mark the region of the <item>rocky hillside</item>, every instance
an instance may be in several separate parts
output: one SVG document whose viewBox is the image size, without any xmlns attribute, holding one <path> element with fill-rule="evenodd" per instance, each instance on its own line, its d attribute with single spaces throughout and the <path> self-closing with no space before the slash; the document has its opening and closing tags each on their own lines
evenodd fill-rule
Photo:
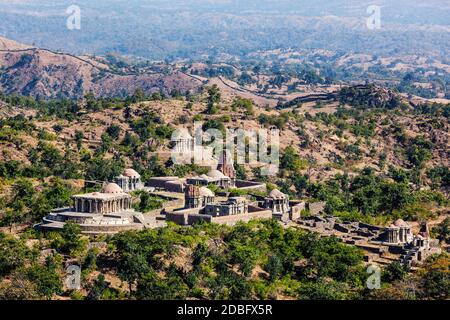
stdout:
<svg viewBox="0 0 450 320">
<path fill-rule="evenodd" d="M 202 83 L 198 80 L 173 69 L 167 68 L 162 72 L 153 71 L 148 68 L 144 70 L 130 70 L 125 67 L 119 68 L 112 66 L 104 60 L 91 57 L 81 57 L 28 46 L 0 37 L 0 90 L 7 94 L 29 95 L 38 98 L 79 98 L 90 92 L 97 96 L 124 96 L 132 93 L 137 89 L 141 89 L 147 94 L 159 91 L 166 93 L 176 90 L 181 92 L 190 91 L 195 91 Z"/>
<path fill-rule="evenodd" d="M 16 115 L 34 116 L 31 131 L 18 130 L 0 140 L 3 151 L 0 155 L 0 161 L 17 160 L 23 163 L 29 163 L 28 155 L 31 149 L 36 147 L 43 136 L 51 135 L 51 143 L 64 151 L 66 143 L 72 143 L 71 148 L 75 148 L 76 132 L 80 130 L 83 134 L 82 146 L 87 150 L 96 150 L 104 141 L 104 135 L 110 126 L 118 126 L 114 144 L 107 144 L 112 156 L 119 154 L 125 158 L 130 165 L 149 150 L 151 154 L 167 155 L 170 150 L 170 133 L 173 129 L 183 127 L 192 129 L 194 121 L 201 121 L 217 128 L 244 128 L 248 130 L 257 130 L 263 128 L 280 128 L 281 151 L 291 146 L 301 159 L 298 173 L 310 175 L 313 180 L 320 181 L 328 179 L 338 173 L 356 173 L 366 166 L 374 168 L 377 172 L 386 174 L 391 166 L 411 170 L 417 166 L 421 169 L 449 166 L 449 138 L 448 105 L 435 105 L 427 111 L 425 103 L 417 105 L 380 88 L 371 89 L 378 94 L 369 94 L 365 99 L 358 89 L 344 88 L 341 95 L 346 97 L 348 102 L 336 101 L 317 103 L 311 102 L 280 110 L 250 103 L 250 107 L 245 103 L 250 101 L 229 92 L 223 92 L 216 113 L 208 114 L 208 95 L 206 91 L 190 97 L 188 102 L 184 98 L 137 102 L 126 108 L 121 104 L 93 111 L 86 105 L 80 105 L 77 114 L 59 112 L 57 117 L 50 116 L 49 110 L 41 110 L 36 118 L 36 110 L 18 107 L 10 108 L 2 107 L 4 121 Z M 125 152 L 123 145 L 129 143 L 130 136 L 141 141 L 135 143 L 132 151 Z M 377 109 L 361 107 L 368 100 L 374 103 Z M 246 166 L 247 175 L 253 176 L 252 167 Z M 15 124 L 4 122 L 3 129 Z M 307 162 L 312 162 L 314 166 L 308 166 Z M 393 101 L 397 101 L 394 109 Z"/>
</svg>

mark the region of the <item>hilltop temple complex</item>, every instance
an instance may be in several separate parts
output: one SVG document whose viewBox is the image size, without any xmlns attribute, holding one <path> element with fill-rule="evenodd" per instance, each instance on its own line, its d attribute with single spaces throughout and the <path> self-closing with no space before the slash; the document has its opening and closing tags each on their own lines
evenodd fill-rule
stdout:
<svg viewBox="0 0 450 320">
<path fill-rule="evenodd" d="M 325 215 L 326 202 L 307 202 L 290 200 L 288 195 L 276 189 L 272 190 L 264 197 L 259 191 L 266 190 L 265 184 L 249 181 L 236 180 L 236 172 L 228 154 L 224 152 L 216 169 L 210 170 L 208 174 L 186 178 L 170 177 L 157 177 L 150 180 L 150 186 L 144 186 L 139 173 L 132 169 L 127 169 L 114 180 L 118 183 L 105 183 L 101 191 L 73 196 L 73 207 L 53 210 L 37 227 L 45 231 L 59 231 L 70 221 L 80 225 L 82 233 L 88 235 L 111 234 L 127 230 L 140 230 L 150 227 L 159 227 L 155 224 L 151 226 L 142 213 L 133 211 L 131 191 L 143 190 L 156 196 L 163 195 L 173 196 L 175 200 L 171 206 L 156 210 L 159 218 L 165 222 L 172 222 L 185 226 L 203 222 L 232 225 L 240 221 L 246 222 L 255 219 L 275 219 L 286 224 L 294 223 L 298 227 L 318 233 L 323 236 L 336 236 L 344 242 L 358 247 L 367 252 L 367 260 L 382 264 L 387 264 L 396 260 L 404 264 L 413 266 L 432 254 L 440 252 L 437 240 L 431 239 L 427 224 L 422 225 L 419 233 L 414 234 L 411 226 L 400 218 L 387 227 L 381 227 L 358 222 L 342 222 L 339 218 Z M 247 196 L 229 196 L 229 189 L 246 190 Z M 211 185 L 220 189 L 216 194 L 209 188 Z M 310 214 L 302 218 L 301 214 L 305 209 Z"/>
</svg>

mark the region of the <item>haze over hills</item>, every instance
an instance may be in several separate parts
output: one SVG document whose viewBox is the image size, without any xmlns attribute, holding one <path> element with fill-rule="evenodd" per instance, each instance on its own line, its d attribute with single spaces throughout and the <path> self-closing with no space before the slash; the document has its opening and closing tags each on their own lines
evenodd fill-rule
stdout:
<svg viewBox="0 0 450 320">
<path fill-rule="evenodd" d="M 339 50 L 386 55 L 416 53 L 445 57 L 449 53 L 450 34 L 449 30 L 450 2 L 441 0 L 427 1 L 358 1 L 354 0 L 322 1 L 289 0 L 285 1 L 232 0 L 228 1 L 181 0 L 168 2 L 161 0 L 139 0 L 123 1 L 119 0 L 77 1 L 81 9 L 82 26 L 80 30 L 69 31 L 66 27 L 66 8 L 74 3 L 70 1 L 45 0 L 41 1 L 22 0 L 13 2 L 2 0 L 0 4 L 0 17 L 3 22 L 0 26 L 0 35 L 26 43 L 34 43 L 38 46 L 78 54 L 89 53 L 104 54 L 111 52 L 153 59 L 188 58 L 198 58 L 204 55 L 212 57 L 222 53 L 240 55 L 255 51 L 285 48 L 297 48 Z M 382 29 L 370 30 L 366 27 L 367 7 L 374 4 L 380 5 Z"/>
</svg>

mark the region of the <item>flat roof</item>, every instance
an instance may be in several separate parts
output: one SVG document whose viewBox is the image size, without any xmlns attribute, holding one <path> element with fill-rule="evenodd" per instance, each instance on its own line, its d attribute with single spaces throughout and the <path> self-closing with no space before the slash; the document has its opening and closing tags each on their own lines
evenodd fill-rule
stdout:
<svg viewBox="0 0 450 320">
<path fill-rule="evenodd" d="M 84 194 L 76 195 L 75 195 L 71 198 L 78 199 L 101 200 L 107 200 L 120 199 L 131 198 L 131 196 L 125 193 L 122 194 L 118 193 L 119 194 L 107 193 L 96 192 L 92 193 Z"/>
</svg>

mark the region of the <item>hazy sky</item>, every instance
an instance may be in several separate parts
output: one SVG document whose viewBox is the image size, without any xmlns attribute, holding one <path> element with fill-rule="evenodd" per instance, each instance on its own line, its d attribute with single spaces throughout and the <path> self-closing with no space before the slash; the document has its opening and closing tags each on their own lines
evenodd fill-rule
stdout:
<svg viewBox="0 0 450 320">
<path fill-rule="evenodd" d="M 246 50 L 296 44 L 309 47 L 339 48 L 345 50 L 349 48 L 370 50 L 370 38 L 374 35 L 366 29 L 369 5 L 381 6 L 380 16 L 382 28 L 379 33 L 391 33 L 378 38 L 379 44 L 374 40 L 373 45 L 381 46 L 388 41 L 394 45 L 397 40 L 417 43 L 433 38 L 428 47 L 447 46 L 450 23 L 450 0 L 0 0 L 0 35 L 22 42 L 78 53 L 90 52 L 101 53 L 112 51 L 147 56 L 163 56 L 165 52 L 184 55 L 212 48 L 233 47 L 234 43 Z M 72 32 L 66 29 L 67 16 L 66 9 L 73 4 L 78 5 L 81 11 L 82 29 Z M 407 47 L 408 43 L 402 43 L 403 47 Z"/>
</svg>

